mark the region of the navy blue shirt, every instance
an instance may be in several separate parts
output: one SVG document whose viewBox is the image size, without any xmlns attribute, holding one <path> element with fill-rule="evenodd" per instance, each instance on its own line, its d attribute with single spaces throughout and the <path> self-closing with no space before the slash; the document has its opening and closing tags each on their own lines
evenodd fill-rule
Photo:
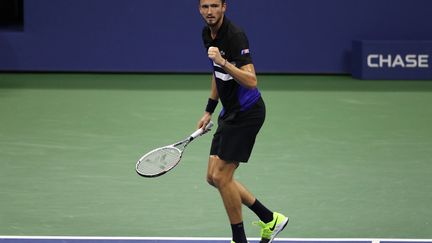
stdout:
<svg viewBox="0 0 432 243">
<path fill-rule="evenodd" d="M 248 64 L 252 64 L 252 59 L 250 53 L 248 39 L 244 32 L 236 26 L 225 16 L 222 24 L 217 34 L 215 39 L 212 39 L 211 32 L 209 27 L 204 27 L 202 34 L 202 37 L 207 51 L 209 47 L 218 47 L 222 57 L 232 64 L 239 68 Z M 260 91 L 256 88 L 251 89 L 244 86 L 238 82 L 220 66 L 213 62 L 212 61 L 213 72 L 216 82 L 217 89 L 219 97 L 223 106 L 222 114 L 226 112 L 230 113 L 247 110 L 254 105 L 261 96 Z"/>
</svg>

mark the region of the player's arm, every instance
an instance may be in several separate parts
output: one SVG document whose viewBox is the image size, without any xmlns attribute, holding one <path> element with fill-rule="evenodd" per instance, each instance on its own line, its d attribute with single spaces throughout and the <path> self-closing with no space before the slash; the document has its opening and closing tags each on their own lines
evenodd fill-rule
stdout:
<svg viewBox="0 0 432 243">
<path fill-rule="evenodd" d="M 236 81 L 240 83 L 244 86 L 251 89 L 256 88 L 257 84 L 257 79 L 254 66 L 253 64 L 248 64 L 243 66 L 239 68 L 232 64 L 227 61 L 226 60 L 226 64 L 224 60 L 225 65 L 223 66 L 224 70 L 232 76 Z"/>
<path fill-rule="evenodd" d="M 208 51 L 208 55 L 210 59 L 220 66 L 238 82 L 244 86 L 251 89 L 256 88 L 257 84 L 257 79 L 254 66 L 253 64 L 248 64 L 238 68 L 234 65 L 230 63 L 225 59 L 221 55 L 219 49 L 216 47 L 210 47 Z"/>
<path fill-rule="evenodd" d="M 199 121 L 198 120 L 197 128 L 201 128 L 206 126 L 210 121 L 215 108 L 216 108 L 219 98 L 218 91 L 217 93 L 216 81 L 214 75 L 212 75 L 211 88 L 210 96 L 205 110 L 203 115 Z"/>
<path fill-rule="evenodd" d="M 209 99 L 210 98 L 217 101 L 219 100 L 219 97 L 216 84 L 215 76 L 213 75 L 212 74 L 211 87 L 211 91 L 210 95 Z"/>
</svg>

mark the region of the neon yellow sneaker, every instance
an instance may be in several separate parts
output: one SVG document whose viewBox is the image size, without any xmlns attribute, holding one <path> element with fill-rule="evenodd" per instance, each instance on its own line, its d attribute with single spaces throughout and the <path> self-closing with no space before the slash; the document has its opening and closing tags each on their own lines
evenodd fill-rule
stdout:
<svg viewBox="0 0 432 243">
<path fill-rule="evenodd" d="M 289 221 L 289 218 L 279 213 L 275 212 L 273 214 L 273 219 L 272 221 L 268 223 L 264 223 L 263 221 L 259 221 L 255 223 L 257 225 L 261 227 L 261 239 L 260 243 L 269 243 L 273 241 L 273 240 L 276 236 L 278 234 L 285 228 Z"/>
</svg>

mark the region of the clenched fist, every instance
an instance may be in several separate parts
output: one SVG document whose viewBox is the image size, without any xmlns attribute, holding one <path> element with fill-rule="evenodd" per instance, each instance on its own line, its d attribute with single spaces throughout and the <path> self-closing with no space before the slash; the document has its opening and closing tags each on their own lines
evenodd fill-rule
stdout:
<svg viewBox="0 0 432 243">
<path fill-rule="evenodd" d="M 208 50 L 208 57 L 215 63 L 221 66 L 225 66 L 226 62 L 226 61 L 227 60 L 222 57 L 220 52 L 218 48 L 216 47 L 210 47 Z"/>
</svg>

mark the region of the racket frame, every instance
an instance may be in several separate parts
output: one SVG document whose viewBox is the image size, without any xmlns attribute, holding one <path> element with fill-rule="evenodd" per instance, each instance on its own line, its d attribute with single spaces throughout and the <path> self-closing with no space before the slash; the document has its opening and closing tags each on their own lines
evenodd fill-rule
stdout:
<svg viewBox="0 0 432 243">
<path fill-rule="evenodd" d="M 206 126 L 207 127 L 198 129 L 187 138 L 185 139 L 170 145 L 165 146 L 154 149 L 142 156 L 140 158 L 137 162 L 135 168 L 135 170 L 138 174 L 139 175 L 143 177 L 150 178 L 158 177 L 162 175 L 163 175 L 177 166 L 181 160 L 186 146 L 196 138 L 210 131 L 214 124 L 211 120 Z M 148 155 L 160 150 L 167 149 L 167 148 L 172 149 L 178 150 L 180 154 L 179 158 L 176 163 L 175 163 L 169 167 L 165 168 L 164 170 L 159 173 L 150 175 L 151 174 L 144 174 L 139 171 L 138 168 L 140 164 Z"/>
</svg>

